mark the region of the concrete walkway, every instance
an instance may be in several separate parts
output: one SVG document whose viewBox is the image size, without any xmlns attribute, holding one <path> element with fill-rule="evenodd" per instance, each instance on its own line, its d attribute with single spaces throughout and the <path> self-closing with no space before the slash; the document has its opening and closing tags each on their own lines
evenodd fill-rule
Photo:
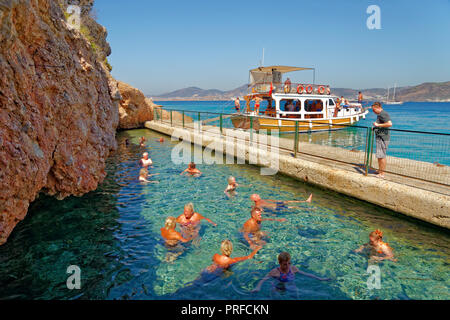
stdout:
<svg viewBox="0 0 450 320">
<path fill-rule="evenodd" d="M 259 156 L 251 164 L 265 167 L 278 156 L 279 172 L 302 181 L 314 184 L 372 203 L 421 220 L 446 228 L 450 228 L 450 187 L 387 173 L 385 180 L 377 178 L 373 175 L 365 176 L 361 165 L 364 161 L 364 153 L 360 152 L 303 142 L 299 142 L 299 152 L 295 159 L 292 152 L 294 143 L 292 139 L 279 139 L 279 148 L 267 153 L 267 145 L 254 143 L 250 145 L 250 133 L 242 131 L 236 139 L 236 130 L 228 129 L 223 129 L 222 136 L 216 126 L 202 126 L 202 133 L 192 128 L 185 128 L 185 134 L 190 135 L 190 141 L 201 141 L 202 146 L 207 146 L 213 143 L 224 145 L 224 154 L 231 154 L 248 162 L 252 152 L 258 152 Z M 175 128 L 166 123 L 150 121 L 144 125 L 150 129 L 171 136 Z M 405 169 L 409 165 L 404 165 L 398 158 L 388 159 L 390 165 Z M 252 133 L 252 141 L 267 141 L 268 136 Z M 448 179 L 448 167 L 445 167 L 442 174 L 442 179 Z M 243 153 L 239 153 L 241 149 L 246 151 Z M 321 158 L 325 155 L 330 159 Z M 413 161 L 407 159 L 400 160 Z"/>
</svg>

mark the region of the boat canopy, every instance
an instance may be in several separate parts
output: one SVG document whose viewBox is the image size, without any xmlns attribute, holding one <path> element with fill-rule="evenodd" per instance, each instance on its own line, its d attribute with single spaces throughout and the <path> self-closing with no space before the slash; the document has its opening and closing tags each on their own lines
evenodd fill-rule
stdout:
<svg viewBox="0 0 450 320">
<path fill-rule="evenodd" d="M 305 70 L 314 70 L 314 68 L 295 67 L 289 66 L 268 66 L 264 67 L 260 67 L 250 70 L 250 81 L 249 85 L 252 86 L 259 83 L 282 83 L 282 74 L 289 72 Z"/>
</svg>

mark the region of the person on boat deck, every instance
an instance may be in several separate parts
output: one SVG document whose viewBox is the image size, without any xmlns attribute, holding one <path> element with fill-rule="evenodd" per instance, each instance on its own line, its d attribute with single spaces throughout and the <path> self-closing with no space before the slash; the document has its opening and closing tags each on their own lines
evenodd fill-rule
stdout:
<svg viewBox="0 0 450 320">
<path fill-rule="evenodd" d="M 239 97 L 236 97 L 235 102 L 234 100 L 235 108 L 236 112 L 240 113 L 240 102 Z"/>
<path fill-rule="evenodd" d="M 302 201 L 298 200 L 282 201 L 278 200 L 262 199 L 261 198 L 258 194 L 254 194 L 249 198 L 254 202 L 254 206 L 262 208 L 266 208 L 275 210 L 288 209 L 293 209 L 298 207 L 292 206 L 287 206 L 288 204 L 293 203 L 311 203 L 313 195 L 311 193 L 307 200 Z"/>
<path fill-rule="evenodd" d="M 199 169 L 197 169 L 195 164 L 194 162 L 190 162 L 187 169 L 186 169 L 179 175 L 183 175 L 184 173 L 188 173 L 187 174 L 195 177 L 199 177 L 202 173 Z"/>
<path fill-rule="evenodd" d="M 274 107 L 272 105 L 272 100 L 270 100 L 272 99 L 268 100 L 268 105 L 264 113 L 265 115 L 270 116 L 274 116 L 276 115 L 276 111 Z"/>
<path fill-rule="evenodd" d="M 227 240 L 222 241 L 221 246 L 221 254 L 215 254 L 212 259 L 213 264 L 205 269 L 209 272 L 214 272 L 218 269 L 228 269 L 232 265 L 238 262 L 244 261 L 250 259 L 252 259 L 261 248 L 261 246 L 255 247 L 253 251 L 247 256 L 231 258 L 231 255 L 233 250 L 233 246 L 231 241 L 227 239 Z"/>
<path fill-rule="evenodd" d="M 255 110 L 254 110 L 256 115 L 259 115 L 260 104 L 263 100 L 263 99 L 259 97 L 255 97 L 254 99 L 255 103 Z"/>
<path fill-rule="evenodd" d="M 384 175 L 386 168 L 387 162 L 386 155 L 390 140 L 390 131 L 388 128 L 392 127 L 392 122 L 390 117 L 388 113 L 384 111 L 380 102 L 375 102 L 372 106 L 372 110 L 377 116 L 376 122 L 373 123 L 375 133 L 376 137 L 376 156 L 378 160 L 378 173 L 377 177 L 384 179 Z"/>
<path fill-rule="evenodd" d="M 146 178 L 157 175 L 159 174 L 148 174 L 148 172 L 147 168 L 142 168 L 139 173 L 139 180 L 140 182 L 151 183 L 160 183 L 157 181 L 146 180 L 148 179 Z"/>
<path fill-rule="evenodd" d="M 369 242 L 363 245 L 359 248 L 353 251 L 357 253 L 360 253 L 365 251 L 369 256 L 372 261 L 378 261 L 387 260 L 398 261 L 394 257 L 393 251 L 391 247 L 390 247 L 388 243 L 382 241 L 383 237 L 383 234 L 381 230 L 377 229 L 378 230 L 372 231 L 369 235 Z"/>
<path fill-rule="evenodd" d="M 361 90 L 358 94 L 358 103 L 362 104 L 363 102 L 363 96 Z"/>
<path fill-rule="evenodd" d="M 261 291 L 260 290 L 264 282 L 272 278 L 277 280 L 281 283 L 293 282 L 295 279 L 295 274 L 298 273 L 311 278 L 321 281 L 328 281 L 332 279 L 328 278 L 324 278 L 318 277 L 312 274 L 304 272 L 300 270 L 295 266 L 291 265 L 291 255 L 287 252 L 281 252 L 278 256 L 279 267 L 271 270 L 257 285 L 252 291 L 253 292 Z"/>
<path fill-rule="evenodd" d="M 194 211 L 194 207 L 192 203 L 187 203 L 184 207 L 183 215 L 182 213 L 177 219 L 177 223 L 179 223 L 182 229 L 183 234 L 188 235 L 194 238 L 198 236 L 199 228 L 198 228 L 200 224 L 201 220 L 206 220 L 214 226 L 218 226 L 214 222 L 207 218 Z"/>
<path fill-rule="evenodd" d="M 261 213 L 262 215 L 262 209 L 258 207 L 254 206 L 251 211 L 251 218 L 245 222 L 241 231 L 245 239 L 249 244 L 252 249 L 256 248 L 258 246 L 263 246 L 266 242 L 262 239 L 267 236 L 266 232 L 261 231 L 261 225 L 262 221 L 271 221 L 286 222 L 286 219 L 280 219 L 262 218 Z"/>
<path fill-rule="evenodd" d="M 331 94 L 331 91 L 329 86 L 327 86 L 326 90 L 326 94 L 329 95 Z"/>
<path fill-rule="evenodd" d="M 341 99 L 337 98 L 336 101 L 336 105 L 334 111 L 333 117 L 337 117 L 339 111 L 342 110 L 342 106 L 340 105 L 344 102 Z"/>
<path fill-rule="evenodd" d="M 322 110 L 322 102 L 320 101 L 313 101 L 312 103 L 309 111 L 312 112 L 317 112 Z M 307 118 L 319 118 L 322 116 L 318 114 L 313 114 L 311 115 L 307 115 L 306 119 Z"/>
<path fill-rule="evenodd" d="M 145 152 L 142 154 L 142 158 L 140 160 L 140 164 L 145 168 L 152 167 L 153 163 L 149 156 L 147 152 Z"/>
<path fill-rule="evenodd" d="M 291 83 L 292 85 L 290 78 L 287 78 L 284 84 L 284 89 L 286 93 L 287 91 L 287 93 L 291 91 Z"/>
<path fill-rule="evenodd" d="M 295 111 L 295 106 L 294 108 L 293 100 L 288 100 L 286 103 L 285 107 L 285 111 L 286 111 L 290 112 Z"/>
<path fill-rule="evenodd" d="M 175 230 L 177 221 L 175 217 L 168 217 L 165 222 L 165 226 L 164 227 L 160 229 L 161 233 L 161 235 L 165 241 L 167 245 L 172 247 L 177 245 L 180 241 L 184 243 L 188 242 L 189 241 L 193 239 L 186 239 L 182 237 L 181 233 Z"/>
</svg>

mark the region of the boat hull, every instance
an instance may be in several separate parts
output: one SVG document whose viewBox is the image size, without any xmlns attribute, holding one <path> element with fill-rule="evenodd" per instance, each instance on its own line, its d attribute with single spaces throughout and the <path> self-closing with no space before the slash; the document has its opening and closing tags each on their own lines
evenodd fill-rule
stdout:
<svg viewBox="0 0 450 320">
<path fill-rule="evenodd" d="M 311 132 L 343 129 L 350 125 L 354 124 L 362 118 L 362 116 L 354 116 L 352 117 L 348 117 L 328 119 L 299 120 L 299 132 Z M 253 130 L 277 130 L 284 133 L 295 132 L 295 121 L 291 120 L 251 117 L 253 124 Z M 250 117 L 248 116 L 238 115 L 240 116 L 233 116 L 231 119 L 234 127 L 237 128 L 246 130 L 250 129 Z"/>
</svg>

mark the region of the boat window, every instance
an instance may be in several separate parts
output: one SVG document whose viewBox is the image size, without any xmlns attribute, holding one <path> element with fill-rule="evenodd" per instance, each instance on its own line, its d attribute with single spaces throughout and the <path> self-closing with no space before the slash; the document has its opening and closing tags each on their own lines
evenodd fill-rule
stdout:
<svg viewBox="0 0 450 320">
<path fill-rule="evenodd" d="M 275 104 L 272 99 L 264 99 L 261 103 L 260 111 L 261 110 L 265 110 L 263 113 L 268 116 L 275 116 L 276 112 L 275 108 Z"/>
<path fill-rule="evenodd" d="M 297 99 L 284 99 L 280 101 L 280 109 L 281 111 L 292 112 L 297 112 L 301 110 L 301 101 Z"/>
<path fill-rule="evenodd" d="M 305 111 L 310 112 L 321 112 L 323 109 L 323 104 L 322 100 L 305 100 Z"/>
<path fill-rule="evenodd" d="M 334 106 L 335 104 L 333 99 L 329 99 L 329 106 Z"/>
</svg>

